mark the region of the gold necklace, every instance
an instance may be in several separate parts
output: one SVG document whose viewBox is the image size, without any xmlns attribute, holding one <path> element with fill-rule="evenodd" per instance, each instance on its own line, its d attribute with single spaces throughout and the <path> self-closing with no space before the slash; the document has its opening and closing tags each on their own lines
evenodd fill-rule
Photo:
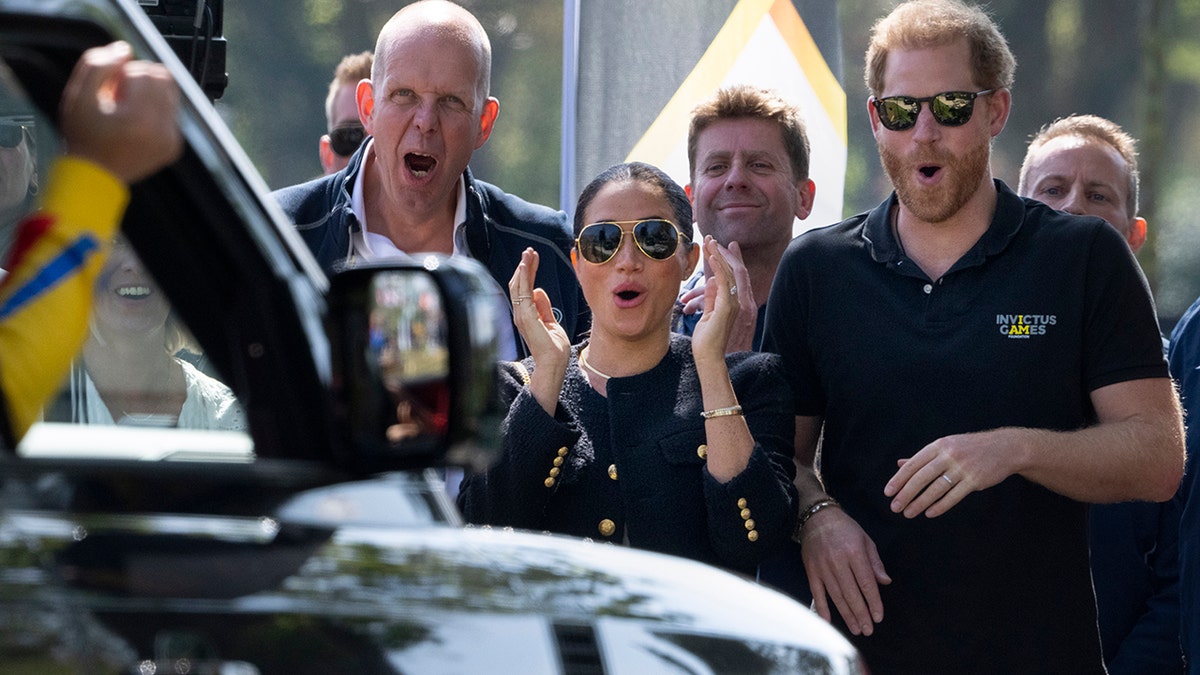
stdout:
<svg viewBox="0 0 1200 675">
<path fill-rule="evenodd" d="M 590 365 L 586 360 L 585 355 L 587 349 L 586 347 L 580 351 L 578 358 L 578 362 L 581 367 L 606 381 L 612 377 L 604 373 Z"/>
</svg>

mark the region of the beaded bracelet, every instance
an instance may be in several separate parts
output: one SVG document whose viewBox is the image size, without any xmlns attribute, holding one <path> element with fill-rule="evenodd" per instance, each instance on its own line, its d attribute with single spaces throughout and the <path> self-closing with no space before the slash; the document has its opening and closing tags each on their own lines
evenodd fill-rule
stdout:
<svg viewBox="0 0 1200 675">
<path fill-rule="evenodd" d="M 811 517 L 821 510 L 827 507 L 836 507 L 841 508 L 839 503 L 834 498 L 825 498 L 817 501 L 810 505 L 799 517 L 792 533 L 792 540 L 797 543 L 801 543 L 801 536 L 802 528 Z"/>
<path fill-rule="evenodd" d="M 702 411 L 700 414 L 703 419 L 709 419 L 726 416 L 739 415 L 743 415 L 743 410 L 741 405 L 735 405 L 733 406 L 725 407 Z"/>
</svg>

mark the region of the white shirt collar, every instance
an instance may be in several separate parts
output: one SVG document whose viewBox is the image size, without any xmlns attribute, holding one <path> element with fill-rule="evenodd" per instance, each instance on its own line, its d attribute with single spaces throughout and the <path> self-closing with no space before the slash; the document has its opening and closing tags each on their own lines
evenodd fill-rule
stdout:
<svg viewBox="0 0 1200 675">
<path fill-rule="evenodd" d="M 406 253 L 397 248 L 390 238 L 378 233 L 370 231 L 363 198 L 366 162 L 373 161 L 373 138 L 364 151 L 363 162 L 351 188 L 350 201 L 351 209 L 361 227 L 352 233 L 352 256 L 367 261 L 378 260 L 402 256 Z M 460 176 L 457 182 L 455 214 L 455 227 L 453 239 L 453 255 L 470 255 L 466 237 L 466 201 L 465 180 Z"/>
</svg>

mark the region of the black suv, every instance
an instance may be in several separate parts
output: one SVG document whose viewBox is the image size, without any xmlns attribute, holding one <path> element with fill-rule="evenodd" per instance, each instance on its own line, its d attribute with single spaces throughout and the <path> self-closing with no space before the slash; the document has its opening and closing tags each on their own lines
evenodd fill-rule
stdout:
<svg viewBox="0 0 1200 675">
<path fill-rule="evenodd" d="M 95 394 L 101 386 L 79 368 L 17 448 L 0 448 L 0 673 L 222 674 L 294 673 L 862 673 L 850 644 L 803 606 L 748 580 L 691 561 L 558 536 L 462 527 L 439 473 L 448 465 L 483 467 L 491 459 L 498 420 L 492 393 L 497 298 L 482 268 L 469 261 L 433 257 L 407 265 L 357 268 L 329 280 L 317 267 L 205 96 L 140 7 L 131 0 L 0 0 L 0 66 L 17 81 L 43 165 L 55 154 L 54 110 L 72 64 L 85 49 L 123 38 L 140 58 L 166 62 L 185 91 L 181 120 L 187 148 L 181 161 L 135 186 L 121 236 L 124 281 L 115 296 L 97 291 L 92 339 L 107 346 L 114 338 L 101 303 L 144 312 L 151 298 L 182 339 L 145 359 L 170 359 L 187 373 L 188 390 L 208 406 L 166 421 L 105 406 Z"/>
</svg>

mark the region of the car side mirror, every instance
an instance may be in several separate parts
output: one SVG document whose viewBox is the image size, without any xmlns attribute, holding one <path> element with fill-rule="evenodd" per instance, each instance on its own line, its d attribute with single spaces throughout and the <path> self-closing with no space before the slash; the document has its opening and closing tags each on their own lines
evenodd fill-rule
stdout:
<svg viewBox="0 0 1200 675">
<path fill-rule="evenodd" d="M 431 255 L 415 262 L 362 265 L 340 272 L 330 280 L 328 332 L 332 351 L 332 375 L 336 425 L 349 453 L 339 450 L 335 459 L 346 469 L 360 473 L 452 465 L 481 470 L 493 461 L 498 451 L 499 410 L 496 390 L 498 312 L 504 309 L 499 288 L 480 264 L 468 258 Z"/>
</svg>

